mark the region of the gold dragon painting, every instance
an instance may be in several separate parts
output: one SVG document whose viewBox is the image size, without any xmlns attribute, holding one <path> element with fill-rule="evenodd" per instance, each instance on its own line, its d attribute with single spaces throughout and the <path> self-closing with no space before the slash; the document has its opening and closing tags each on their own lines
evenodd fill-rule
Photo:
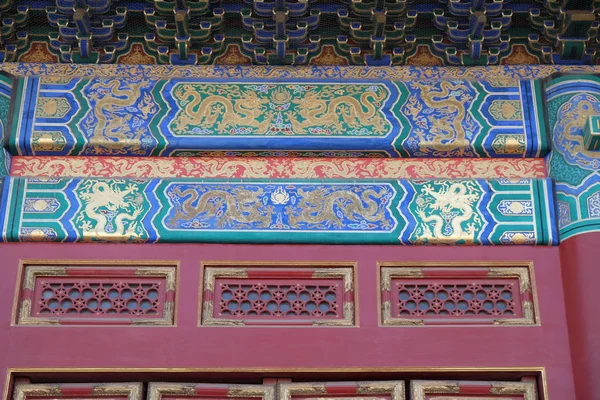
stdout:
<svg viewBox="0 0 600 400">
<path fill-rule="evenodd" d="M 391 126 L 383 111 L 383 106 L 390 94 L 384 85 L 304 84 L 216 84 L 180 83 L 173 90 L 173 96 L 179 107 L 177 114 L 170 124 L 170 128 L 174 136 L 203 135 L 263 135 L 360 136 L 383 136 L 391 132 Z"/>
</svg>

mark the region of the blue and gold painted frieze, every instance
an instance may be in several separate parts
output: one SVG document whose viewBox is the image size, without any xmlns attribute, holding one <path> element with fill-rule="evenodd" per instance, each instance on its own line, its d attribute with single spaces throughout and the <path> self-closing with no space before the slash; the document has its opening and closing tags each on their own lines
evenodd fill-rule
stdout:
<svg viewBox="0 0 600 400">
<path fill-rule="evenodd" d="M 146 243 L 161 242 L 297 243 L 454 244 L 514 244 L 549 245 L 557 243 L 551 181 L 547 179 L 445 180 L 318 181 L 276 180 L 271 181 L 249 180 L 240 181 L 177 179 L 13 178 L 4 179 L 2 195 L 4 207 L 1 221 L 4 241 L 50 241 L 63 242 L 98 241 Z"/>
<path fill-rule="evenodd" d="M 552 132 L 553 151 L 548 158 L 549 175 L 556 181 L 556 194 L 558 221 L 562 240 L 578 234 L 600 230 L 600 152 L 587 147 L 585 133 L 591 123 L 600 116 L 600 75 L 566 75 L 554 78 L 548 82 L 546 91 L 547 101 L 548 122 Z"/>
<path fill-rule="evenodd" d="M 548 151 L 539 81 L 494 79 L 476 82 L 464 80 L 394 82 L 387 80 L 351 80 L 321 79 L 275 80 L 249 79 L 241 80 L 118 78 L 75 78 L 42 76 L 19 78 L 16 84 L 15 104 L 25 116 L 14 129 L 10 142 L 12 153 L 22 155 L 72 155 L 157 156 L 234 155 L 287 155 L 291 153 L 311 156 L 434 157 L 541 157 Z"/>
</svg>

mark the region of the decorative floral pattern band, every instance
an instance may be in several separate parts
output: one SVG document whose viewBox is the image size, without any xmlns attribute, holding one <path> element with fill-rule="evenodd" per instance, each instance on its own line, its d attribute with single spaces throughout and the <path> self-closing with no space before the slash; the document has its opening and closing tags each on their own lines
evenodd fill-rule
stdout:
<svg viewBox="0 0 600 400">
<path fill-rule="evenodd" d="M 16 79 L 13 96 L 16 115 L 25 115 L 12 121 L 10 147 L 13 155 L 70 156 L 207 156 L 218 154 L 229 156 L 259 155 L 264 156 L 363 157 L 540 157 L 548 152 L 541 93 L 540 81 L 493 79 L 479 81 L 461 80 L 419 81 L 313 79 L 263 80 L 259 79 L 225 80 L 171 78 L 167 79 L 99 77 L 40 76 Z"/>
<path fill-rule="evenodd" d="M 453 79 L 479 80 L 496 79 L 513 80 L 546 78 L 556 73 L 584 73 L 589 74 L 600 73 L 600 66 L 586 65 L 518 65 L 451 67 L 425 66 L 379 66 L 375 67 L 363 66 L 284 66 L 234 65 L 188 66 L 124 64 L 105 64 L 101 65 L 66 63 L 21 63 L 5 62 L 0 64 L 0 69 L 16 76 L 100 77 L 109 77 L 132 78 L 140 77 L 158 79 L 163 78 L 205 78 L 238 79 L 256 78 L 265 79 L 387 79 L 397 81 Z"/>
<path fill-rule="evenodd" d="M 279 178 L 296 178 L 305 179 L 328 178 L 363 179 L 449 178 L 546 178 L 546 168 L 544 158 L 528 158 L 522 159 L 508 158 L 466 159 L 447 158 L 443 159 L 366 159 L 338 158 L 228 157 L 113 157 L 15 156 L 12 160 L 11 175 L 16 176 L 132 178 Z"/>
<path fill-rule="evenodd" d="M 4 241 L 40 241 L 179 242 L 312 243 L 449 244 L 532 244 L 549 245 L 557 243 L 551 179 L 394 180 L 350 182 L 346 181 L 274 180 L 234 181 L 230 180 L 152 179 L 12 178 L 4 179 L 1 202 L 0 224 Z"/>
</svg>

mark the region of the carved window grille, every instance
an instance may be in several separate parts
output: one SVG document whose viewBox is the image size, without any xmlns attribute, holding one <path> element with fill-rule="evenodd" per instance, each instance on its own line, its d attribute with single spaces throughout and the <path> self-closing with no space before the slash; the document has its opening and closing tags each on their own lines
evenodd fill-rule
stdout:
<svg viewBox="0 0 600 400">
<path fill-rule="evenodd" d="M 535 381 L 527 380 L 520 382 L 478 381 L 426 381 L 416 380 L 411 382 L 411 400 L 477 400 L 538 400 L 536 385 Z"/>
<path fill-rule="evenodd" d="M 403 400 L 405 399 L 405 386 L 403 381 L 376 381 L 374 382 L 363 381 L 359 382 L 339 382 L 307 383 L 280 383 L 278 391 L 278 400 L 313 399 L 325 400 L 329 398 L 339 400 Z"/>
<path fill-rule="evenodd" d="M 71 383 L 67 384 L 35 384 L 20 382 L 16 382 L 14 389 L 14 393 L 13 400 L 38 400 L 42 398 L 57 399 L 84 399 L 88 400 L 95 399 L 115 399 L 138 400 L 143 398 L 143 383 L 87 383 L 75 384 Z"/>
<path fill-rule="evenodd" d="M 354 325 L 354 265 L 330 265 L 322 266 L 286 264 L 238 265 L 240 264 L 218 265 L 204 265 L 204 283 L 201 325 L 298 325 L 302 326 L 321 325 L 347 326 Z"/>
<path fill-rule="evenodd" d="M 29 264 L 24 266 L 17 325 L 174 325 L 176 277 L 176 264 L 145 265 L 133 266 L 115 263 L 101 266 L 87 265 L 33 265 Z"/>
<path fill-rule="evenodd" d="M 235 398 L 242 398 L 246 400 L 275 400 L 275 389 L 274 385 L 246 385 L 224 384 L 205 384 L 183 383 L 153 383 L 148 384 L 148 400 L 177 400 L 182 398 L 195 399 L 206 399 L 215 400 Z"/>
<path fill-rule="evenodd" d="M 380 283 L 382 304 L 381 309 L 383 325 L 439 325 L 446 324 L 521 325 L 533 325 L 538 323 L 534 303 L 530 266 L 497 266 L 487 267 L 451 265 L 426 266 L 387 264 L 381 266 L 381 276 Z"/>
</svg>

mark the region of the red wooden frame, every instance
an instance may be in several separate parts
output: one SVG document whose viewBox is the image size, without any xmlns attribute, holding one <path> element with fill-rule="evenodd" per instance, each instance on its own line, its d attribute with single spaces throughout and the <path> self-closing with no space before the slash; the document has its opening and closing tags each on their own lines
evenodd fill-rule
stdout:
<svg viewBox="0 0 600 400">
<path fill-rule="evenodd" d="M 538 396 L 535 382 L 526 380 L 519 382 L 493 381 L 433 381 L 417 380 L 411 382 L 411 400 L 521 400 L 537 400 Z"/>
<path fill-rule="evenodd" d="M 208 399 L 212 400 L 221 399 L 234 399 L 255 400 L 275 400 L 275 387 L 272 385 L 251 385 L 229 384 L 206 384 L 184 383 L 173 383 L 151 382 L 148 386 L 148 395 L 146 400 L 174 400 L 182 398 L 195 399 Z"/>
<path fill-rule="evenodd" d="M 321 382 L 299 383 L 280 383 L 278 389 L 278 396 L 277 400 L 292 400 L 297 399 L 306 400 L 318 398 L 324 400 L 329 398 L 349 400 L 353 398 L 357 400 L 373 400 L 377 399 L 394 400 L 405 400 L 405 386 L 404 381 L 347 381 L 343 382 Z"/>
<path fill-rule="evenodd" d="M 459 325 L 534 325 L 538 322 L 534 281 L 529 263 L 503 265 L 495 263 L 480 263 L 468 265 L 450 262 L 446 263 L 388 263 L 381 266 L 380 280 L 381 294 L 381 312 L 383 325 L 409 326 L 450 324 Z"/>
<path fill-rule="evenodd" d="M 23 264 L 22 279 L 19 285 L 16 325 L 174 325 L 177 263 L 148 263 L 153 265 L 126 266 L 115 263 L 111 266 L 101 265 L 92 265 L 86 266 L 77 261 L 67 262 L 29 262 Z M 148 314 L 147 309 L 154 312 Z"/>
<path fill-rule="evenodd" d="M 106 399 L 141 400 L 143 396 L 143 384 L 139 383 L 69 383 L 47 384 L 34 384 L 26 382 L 17 382 L 15 386 L 12 400 L 18 400 L 41 399 L 45 398 L 54 399 L 72 399 L 72 398 L 89 400 L 96 399 Z"/>
<path fill-rule="evenodd" d="M 285 262 L 277 263 L 225 263 L 204 263 L 201 325 L 208 326 L 275 325 L 298 326 L 353 326 L 355 321 L 355 266 L 351 263 L 342 264 L 321 263 L 301 264 Z"/>
</svg>

